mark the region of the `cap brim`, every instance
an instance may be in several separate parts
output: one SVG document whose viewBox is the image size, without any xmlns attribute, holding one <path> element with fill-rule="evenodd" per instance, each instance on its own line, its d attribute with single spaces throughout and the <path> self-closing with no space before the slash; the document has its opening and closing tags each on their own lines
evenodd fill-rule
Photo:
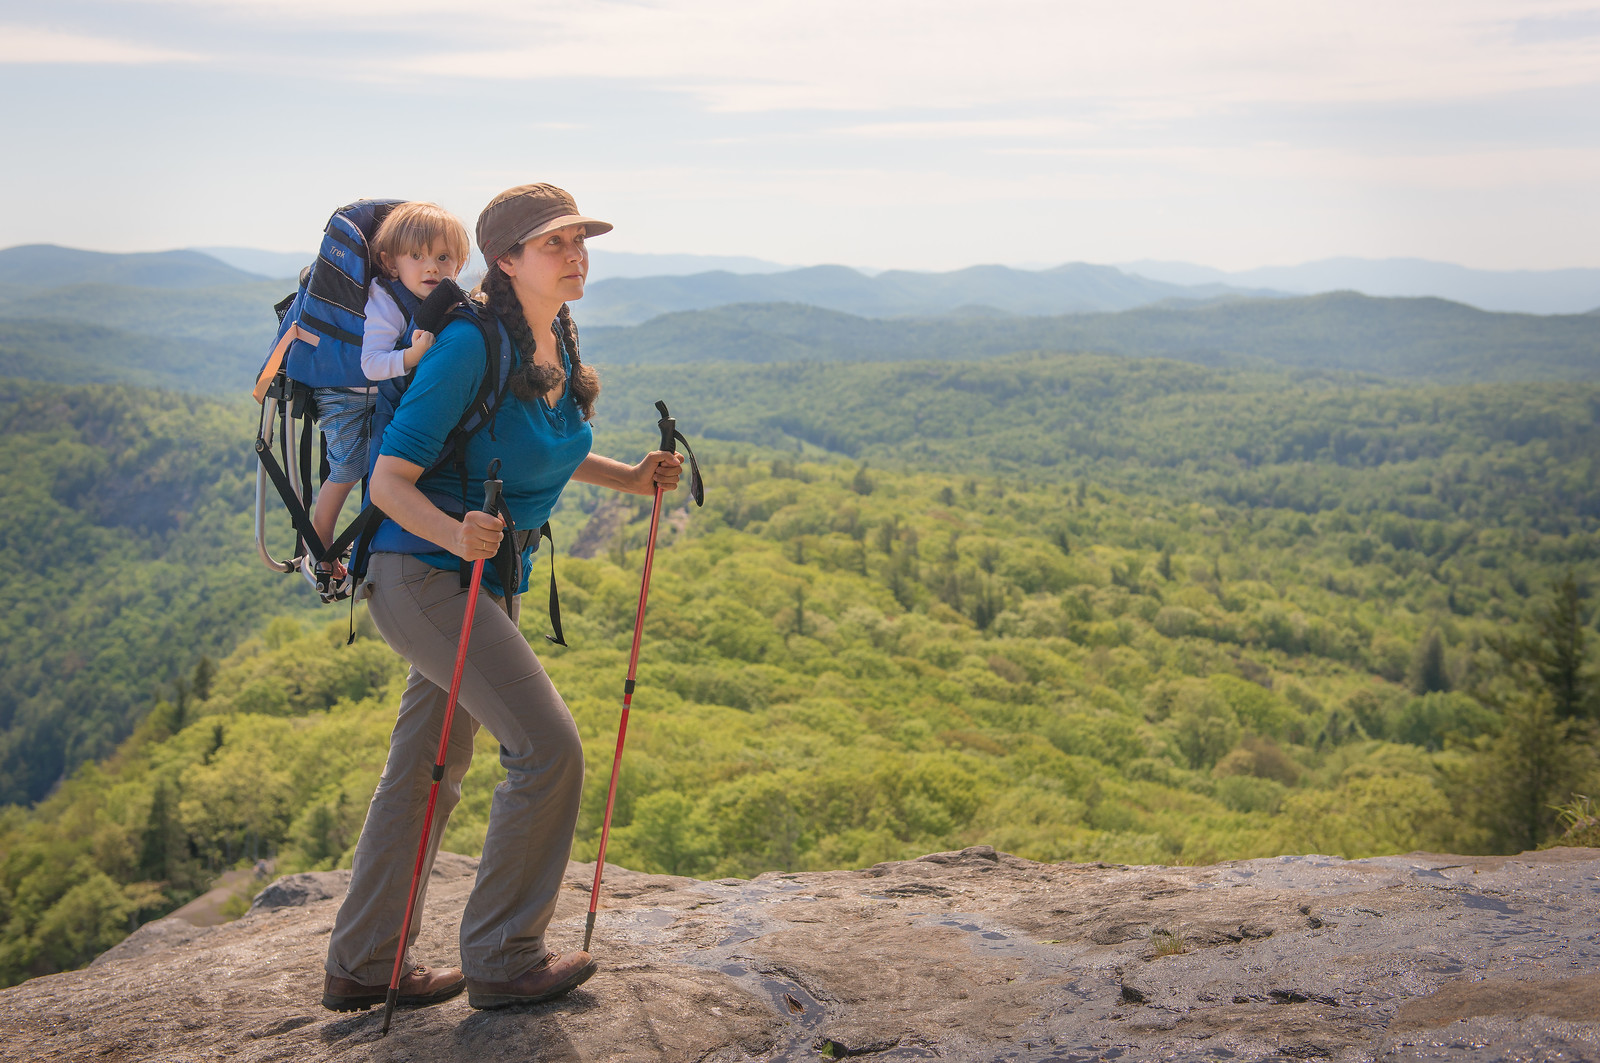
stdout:
<svg viewBox="0 0 1600 1063">
<path fill-rule="evenodd" d="M 585 236 L 591 238 L 611 231 L 613 226 L 609 223 L 581 215 L 564 215 L 550 220 L 524 235 L 517 243 L 522 243 L 555 230 L 581 224 L 586 228 Z"/>
</svg>

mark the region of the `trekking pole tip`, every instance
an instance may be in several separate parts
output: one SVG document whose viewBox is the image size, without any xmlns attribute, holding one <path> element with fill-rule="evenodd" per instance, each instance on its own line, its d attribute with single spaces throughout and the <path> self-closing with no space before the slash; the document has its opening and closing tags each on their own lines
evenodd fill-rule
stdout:
<svg viewBox="0 0 1600 1063">
<path fill-rule="evenodd" d="M 587 914 L 583 946 L 582 951 L 587 952 L 589 951 L 592 934 L 594 928 L 596 915 L 595 911 L 591 911 Z"/>
<path fill-rule="evenodd" d="M 398 986 L 391 986 L 388 990 L 380 1033 L 380 1037 L 385 1037 L 389 1031 L 392 1017 L 398 995 Z"/>
</svg>

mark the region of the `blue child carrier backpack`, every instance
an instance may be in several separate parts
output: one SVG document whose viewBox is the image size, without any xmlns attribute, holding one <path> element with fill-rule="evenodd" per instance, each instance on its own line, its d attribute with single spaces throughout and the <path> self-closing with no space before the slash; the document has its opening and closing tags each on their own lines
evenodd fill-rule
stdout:
<svg viewBox="0 0 1600 1063">
<path fill-rule="evenodd" d="M 263 407 L 254 448 L 259 460 L 256 490 L 256 544 L 263 562 L 276 571 L 295 572 L 308 555 L 318 563 L 340 557 L 358 532 L 349 527 L 330 544 L 322 543 L 309 518 L 316 486 L 328 478 L 324 440 L 316 482 L 312 482 L 317 413 L 312 389 L 335 387 L 366 388 L 372 384 L 361 371 L 360 360 L 368 286 L 376 271 L 369 242 L 388 213 L 404 199 L 368 199 L 339 207 L 326 224 L 316 260 L 301 272 L 299 289 L 274 307 L 280 321 L 274 343 L 256 379 L 252 394 Z M 297 534 L 290 558 L 281 561 L 271 554 L 265 543 L 266 483 L 270 478 Z M 390 289 L 409 313 L 418 302 L 397 284 Z"/>
<path fill-rule="evenodd" d="M 324 545 L 311 523 L 315 487 L 328 478 L 324 441 L 315 483 L 312 457 L 316 439 L 314 387 L 373 387 L 360 368 L 367 288 L 378 272 L 369 244 L 387 214 L 405 199 L 360 200 L 336 210 L 326 225 L 316 261 L 301 273 L 299 289 L 274 306 L 280 322 L 274 344 L 258 375 L 252 394 L 263 406 L 254 448 L 258 458 L 255 526 L 257 551 L 267 567 L 289 574 L 308 556 L 319 563 L 340 558 L 351 549 L 350 580 L 339 588 L 318 583 L 318 592 L 327 603 L 349 596 L 364 574 L 373 536 L 386 518 L 369 500 L 332 542 Z M 414 324 L 437 334 L 449 320 L 468 319 L 482 332 L 488 361 L 482 387 L 448 436 L 439 461 L 419 479 L 452 466 L 458 469 L 465 498 L 465 445 L 472 436 L 491 424 L 507 389 L 513 360 L 502 355 L 512 347 L 504 328 L 486 309 L 467 299 L 453 281 L 441 284 L 426 309 L 400 284 L 386 283 L 387 289 Z M 378 383 L 369 435 L 369 477 L 381 437 L 413 376 L 409 374 Z M 287 560 L 276 559 L 266 546 L 267 481 L 271 481 L 296 533 L 294 551 Z M 512 542 L 509 513 L 501 513 L 509 525 L 500 556 L 494 560 L 504 586 L 520 586 L 520 555 L 509 549 Z M 563 644 L 552 552 L 550 601 L 554 643 Z M 406 533 L 400 552 L 427 552 L 437 547 Z M 460 500 L 441 496 L 432 499 L 442 510 L 459 516 L 465 508 Z M 398 342 L 405 345 L 412 330 L 407 327 Z M 539 534 L 550 537 L 548 522 Z"/>
</svg>

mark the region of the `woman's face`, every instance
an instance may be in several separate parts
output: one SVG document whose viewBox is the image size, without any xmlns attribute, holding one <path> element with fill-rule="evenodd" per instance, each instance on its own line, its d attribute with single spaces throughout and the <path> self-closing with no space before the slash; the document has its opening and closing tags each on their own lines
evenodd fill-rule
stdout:
<svg viewBox="0 0 1600 1063">
<path fill-rule="evenodd" d="M 570 302 L 583 296 L 589 261 L 583 225 L 571 225 L 530 239 L 522 247 L 521 254 L 514 256 L 508 255 L 499 260 L 503 270 L 513 281 L 513 286 L 520 295 L 534 297 L 544 301 Z"/>
</svg>

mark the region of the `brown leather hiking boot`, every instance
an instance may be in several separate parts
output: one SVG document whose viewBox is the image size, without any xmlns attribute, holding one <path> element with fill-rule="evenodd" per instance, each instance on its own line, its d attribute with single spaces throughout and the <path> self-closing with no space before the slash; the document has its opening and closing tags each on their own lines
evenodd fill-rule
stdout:
<svg viewBox="0 0 1600 1063">
<path fill-rule="evenodd" d="M 473 1008 L 490 1009 L 512 1005 L 537 1003 L 559 997 L 580 985 L 597 971 L 598 966 L 587 952 L 580 951 L 564 955 L 551 951 L 539 965 L 510 982 L 491 982 L 467 979 L 468 1002 Z"/>
<path fill-rule="evenodd" d="M 466 982 L 461 969 L 418 966 L 401 976 L 397 1004 L 423 1006 L 446 1000 L 460 993 Z M 359 1011 L 386 1002 L 388 984 L 372 986 L 326 974 L 322 1003 L 325 1008 L 341 1012 Z"/>
</svg>

